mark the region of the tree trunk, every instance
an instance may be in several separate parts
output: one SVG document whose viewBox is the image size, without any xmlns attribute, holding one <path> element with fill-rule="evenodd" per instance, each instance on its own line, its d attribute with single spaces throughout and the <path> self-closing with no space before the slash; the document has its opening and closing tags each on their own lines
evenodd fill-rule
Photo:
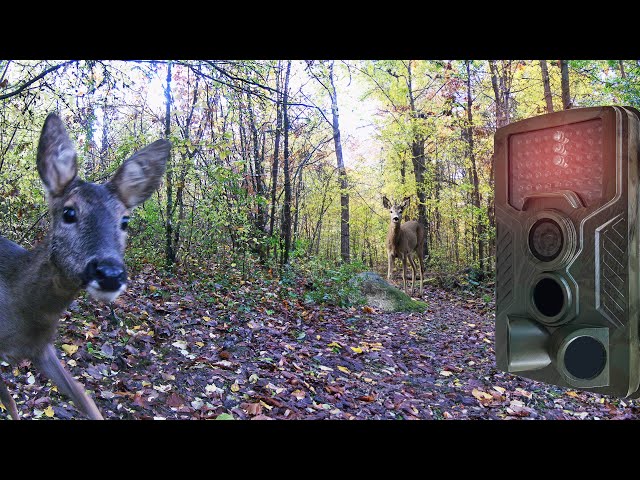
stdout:
<svg viewBox="0 0 640 480">
<path fill-rule="evenodd" d="M 165 255 L 166 267 L 171 267 L 175 261 L 175 253 L 173 249 L 173 227 L 172 223 L 173 209 L 173 166 L 171 162 L 171 156 L 169 156 L 166 169 L 166 215 L 165 236 L 166 242 Z M 171 131 L 170 127 L 171 121 L 171 69 L 172 63 L 168 62 L 167 67 L 167 71 L 165 95 L 166 106 L 165 125 L 165 138 L 169 138 Z"/>
<path fill-rule="evenodd" d="M 542 76 L 543 85 L 544 91 L 544 97 L 546 104 L 546 110 L 548 114 L 554 112 L 553 101 L 551 92 L 548 68 L 546 60 L 539 60 Z"/>
<path fill-rule="evenodd" d="M 626 77 L 625 69 L 624 68 L 624 64 L 623 60 L 619 60 L 618 62 L 621 78 L 625 79 Z"/>
<path fill-rule="evenodd" d="M 287 265 L 289 258 L 289 254 L 291 247 L 291 200 L 292 196 L 289 154 L 289 126 L 288 103 L 288 94 L 291 60 L 287 60 L 287 70 L 286 68 L 283 96 L 283 103 L 282 107 L 283 111 L 284 147 L 283 165 L 284 183 L 284 200 L 283 209 L 282 236 L 284 239 L 284 247 L 282 253 L 282 265 Z"/>
<path fill-rule="evenodd" d="M 570 91 L 569 81 L 568 60 L 559 60 L 560 67 L 561 73 L 561 87 L 562 97 L 563 109 L 570 109 L 572 106 Z"/>
<path fill-rule="evenodd" d="M 503 83 L 499 80 L 500 75 L 498 70 L 497 62 L 494 60 L 489 60 L 492 88 L 493 88 L 496 107 L 496 124 L 497 128 L 500 128 L 508 123 L 505 110 L 504 93 L 501 87 Z"/>
<path fill-rule="evenodd" d="M 411 60 L 407 65 L 407 83 L 413 132 L 411 147 L 412 162 L 414 169 L 418 201 L 418 222 L 425 228 L 425 238 L 428 238 L 430 234 L 427 218 L 426 205 L 425 181 L 424 176 L 426 168 L 424 146 L 425 140 L 416 123 L 419 117 L 419 113 L 416 108 L 412 87 L 412 77 Z M 425 261 L 427 261 L 429 254 L 429 244 L 425 240 L 423 248 Z"/>
<path fill-rule="evenodd" d="M 474 148 L 473 125 L 473 116 L 472 109 L 473 105 L 471 85 L 470 61 L 465 61 L 467 76 L 467 130 L 466 135 L 468 143 L 469 155 L 473 185 L 473 189 L 472 202 L 476 212 L 477 218 L 477 244 L 480 275 L 481 279 L 484 275 L 484 229 L 483 220 L 480 215 L 481 205 L 479 190 L 479 185 Z"/>
<path fill-rule="evenodd" d="M 331 89 L 330 93 L 332 110 L 332 122 L 333 136 L 339 176 L 339 180 L 341 192 L 340 198 L 341 206 L 341 215 L 340 219 L 341 229 L 341 239 L 340 243 L 341 255 L 341 259 L 343 263 L 350 263 L 350 254 L 349 207 L 348 180 L 344 164 L 339 123 L 339 118 L 337 98 L 337 92 L 335 87 L 333 71 L 334 63 L 331 62 L 329 68 L 329 78 Z"/>
<path fill-rule="evenodd" d="M 277 182 L 279 163 L 279 152 L 282 116 L 281 103 L 280 80 L 281 61 L 278 61 L 276 76 L 276 89 L 277 93 L 276 102 L 276 123 L 273 160 L 271 174 L 271 208 L 270 215 L 269 236 L 273 235 L 274 230 L 274 226 L 276 203 Z"/>
</svg>

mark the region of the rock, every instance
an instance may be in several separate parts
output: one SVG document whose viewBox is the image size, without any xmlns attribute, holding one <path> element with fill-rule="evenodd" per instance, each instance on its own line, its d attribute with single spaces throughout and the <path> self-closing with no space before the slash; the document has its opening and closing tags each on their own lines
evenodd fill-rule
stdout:
<svg viewBox="0 0 640 480">
<path fill-rule="evenodd" d="M 424 302 L 412 300 L 408 295 L 401 290 L 391 285 L 375 272 L 362 272 L 355 276 L 352 281 L 357 282 L 360 289 L 368 304 L 373 307 L 378 308 L 385 312 L 406 312 L 410 311 L 417 312 L 423 312 L 428 305 Z"/>
</svg>

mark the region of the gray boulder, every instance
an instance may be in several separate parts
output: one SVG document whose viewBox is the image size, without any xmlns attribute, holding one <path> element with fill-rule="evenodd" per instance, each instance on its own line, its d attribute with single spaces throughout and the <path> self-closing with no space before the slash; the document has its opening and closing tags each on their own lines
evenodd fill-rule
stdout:
<svg viewBox="0 0 640 480">
<path fill-rule="evenodd" d="M 412 300 L 408 295 L 401 290 L 391 285 L 376 273 L 368 271 L 357 274 L 353 279 L 359 287 L 361 292 L 366 299 L 368 305 L 380 309 L 385 312 L 423 312 L 428 305 L 424 302 Z"/>
</svg>

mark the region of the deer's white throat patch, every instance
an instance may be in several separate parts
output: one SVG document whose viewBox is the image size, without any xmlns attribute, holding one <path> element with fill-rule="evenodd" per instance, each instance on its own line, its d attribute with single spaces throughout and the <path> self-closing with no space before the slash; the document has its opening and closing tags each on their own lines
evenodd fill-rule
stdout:
<svg viewBox="0 0 640 480">
<path fill-rule="evenodd" d="M 93 280 L 87 286 L 87 290 L 91 296 L 95 299 L 107 303 L 111 303 L 126 289 L 127 283 L 122 284 L 118 290 L 114 291 L 106 291 L 101 289 L 97 281 Z"/>
</svg>

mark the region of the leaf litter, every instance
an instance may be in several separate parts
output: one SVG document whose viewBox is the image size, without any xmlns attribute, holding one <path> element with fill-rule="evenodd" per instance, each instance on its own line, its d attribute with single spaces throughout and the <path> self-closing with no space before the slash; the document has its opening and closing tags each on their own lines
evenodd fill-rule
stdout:
<svg viewBox="0 0 640 480">
<path fill-rule="evenodd" d="M 148 265 L 131 275 L 131 288 L 114 302 L 115 321 L 108 306 L 98 305 L 82 295 L 62 317 L 55 349 L 68 370 L 85 385 L 106 419 L 522 419 L 640 419 L 640 406 L 634 401 L 548 385 L 496 370 L 493 346 L 493 304 L 434 287 L 425 287 L 426 313 L 381 313 L 370 306 L 345 308 L 304 303 L 304 282 L 286 287 L 275 279 L 245 282 L 235 289 L 202 276 L 189 283 L 187 274 L 164 278 Z M 74 405 L 26 361 L 14 366 L 2 364 L 0 369 L 23 418 L 62 419 L 82 417 Z"/>
</svg>

